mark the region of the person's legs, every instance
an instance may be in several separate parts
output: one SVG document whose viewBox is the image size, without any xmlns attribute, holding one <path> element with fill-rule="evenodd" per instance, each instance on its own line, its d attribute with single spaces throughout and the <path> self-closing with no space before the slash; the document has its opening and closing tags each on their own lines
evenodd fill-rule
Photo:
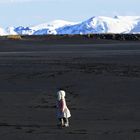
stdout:
<svg viewBox="0 0 140 140">
<path fill-rule="evenodd" d="M 64 122 L 64 126 L 67 127 L 69 127 L 69 122 L 68 118 L 63 118 Z"/>
<path fill-rule="evenodd" d="M 59 123 L 58 121 L 58 126 L 64 126 L 64 122 L 63 118 L 60 118 L 58 119 Z"/>
</svg>

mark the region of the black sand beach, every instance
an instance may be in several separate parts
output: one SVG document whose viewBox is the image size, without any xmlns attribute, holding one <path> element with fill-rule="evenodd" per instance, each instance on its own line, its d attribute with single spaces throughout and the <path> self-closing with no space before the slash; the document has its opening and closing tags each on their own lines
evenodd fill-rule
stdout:
<svg viewBox="0 0 140 140">
<path fill-rule="evenodd" d="M 140 41 L 117 41 L 109 40 L 83 41 L 79 40 L 75 41 L 68 41 L 62 40 L 59 42 L 52 41 L 52 44 L 45 41 L 0 40 L 0 140 L 66 140 L 140 140 Z M 70 128 L 57 129 L 55 114 L 56 111 L 55 106 L 57 89 L 61 87 L 67 92 L 67 103 L 71 111 L 72 116 L 70 120 Z"/>
</svg>

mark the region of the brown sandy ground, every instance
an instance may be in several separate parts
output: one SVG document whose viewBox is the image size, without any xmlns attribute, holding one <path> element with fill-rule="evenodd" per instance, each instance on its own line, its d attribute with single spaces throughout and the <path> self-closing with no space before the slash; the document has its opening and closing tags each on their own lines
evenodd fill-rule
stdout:
<svg viewBox="0 0 140 140">
<path fill-rule="evenodd" d="M 98 42 L 91 44 L 70 44 L 72 45 L 62 44 L 46 45 L 46 42 L 40 42 L 36 43 L 25 41 L 26 42 L 12 41 L 7 42 L 3 41 L 0 41 L 0 118 L 0 140 L 61 140 L 65 139 L 70 140 L 140 140 L 140 67 L 140 42 L 136 42 L 106 41 L 106 43 Z M 67 103 L 71 111 L 70 128 L 58 129 L 56 125 L 55 111 L 56 92 L 59 87 L 63 87 L 67 94 Z"/>
</svg>

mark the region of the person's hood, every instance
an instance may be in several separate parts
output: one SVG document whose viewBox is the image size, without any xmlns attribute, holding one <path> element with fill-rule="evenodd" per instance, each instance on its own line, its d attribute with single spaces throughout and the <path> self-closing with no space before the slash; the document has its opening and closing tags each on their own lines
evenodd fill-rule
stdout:
<svg viewBox="0 0 140 140">
<path fill-rule="evenodd" d="M 58 100 L 64 99 L 66 95 L 66 94 L 64 90 L 61 90 L 57 92 L 57 96 Z"/>
</svg>

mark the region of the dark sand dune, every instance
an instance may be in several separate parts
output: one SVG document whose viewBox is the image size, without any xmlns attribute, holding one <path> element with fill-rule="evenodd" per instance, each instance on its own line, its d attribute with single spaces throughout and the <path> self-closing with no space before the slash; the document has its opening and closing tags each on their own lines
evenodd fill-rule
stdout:
<svg viewBox="0 0 140 140">
<path fill-rule="evenodd" d="M 70 140 L 140 140 L 140 42 L 112 41 L 107 41 L 104 43 L 100 42 L 81 44 L 51 44 L 44 42 L 12 41 L 7 42 L 3 41 L 0 41 L 0 119 L 0 140 L 54 140 L 58 139 L 61 140 L 65 139 Z M 59 129 L 56 127 L 55 108 L 56 92 L 59 87 L 63 87 L 67 94 L 67 101 L 72 114 L 70 121 L 71 124 L 69 128 Z"/>
</svg>

